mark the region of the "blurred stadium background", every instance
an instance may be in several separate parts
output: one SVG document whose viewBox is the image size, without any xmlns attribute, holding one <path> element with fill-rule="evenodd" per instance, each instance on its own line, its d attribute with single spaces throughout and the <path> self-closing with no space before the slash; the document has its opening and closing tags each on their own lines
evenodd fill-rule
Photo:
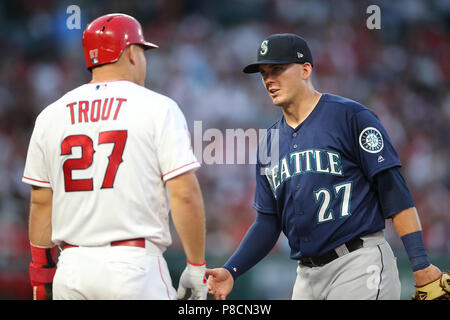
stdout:
<svg viewBox="0 0 450 320">
<path fill-rule="evenodd" d="M 147 87 L 171 97 L 179 104 L 192 131 L 194 121 L 202 120 L 203 129 L 267 128 L 279 115 L 279 110 L 271 104 L 257 75 L 249 76 L 240 72 L 243 66 L 254 59 L 260 42 L 270 33 L 291 32 L 304 36 L 309 43 L 315 60 L 314 81 L 318 90 L 345 96 L 361 102 L 376 112 L 386 127 L 400 155 L 405 176 L 412 191 L 422 222 L 425 241 L 433 262 L 443 270 L 450 266 L 450 150 L 448 141 L 450 134 L 450 2 L 445 0 L 352 1 L 348 0 L 246 0 L 210 1 L 204 0 L 98 1 L 2 0 L 0 4 L 0 200 L 0 299 L 31 299 L 31 291 L 28 276 L 29 253 L 27 224 L 29 204 L 29 186 L 21 182 L 28 143 L 37 113 L 69 90 L 89 81 L 91 75 L 84 67 L 80 37 L 86 24 L 98 16 L 108 13 L 120 12 L 132 15 L 142 23 L 146 38 L 159 45 L 161 49 L 148 52 L 148 66 Z M 237 246 L 255 217 L 252 207 L 254 184 L 254 169 L 252 165 L 203 165 L 198 174 L 204 195 L 207 215 L 207 260 L 210 267 L 221 266 Z M 271 254 L 236 282 L 230 299 L 289 299 L 295 276 L 296 263 L 290 260 L 286 239 L 282 236 Z M 402 284 L 402 299 L 409 299 L 413 289 L 412 273 L 402 245 L 391 224 L 387 222 L 386 235 L 397 256 Z M 174 243 L 165 254 L 176 287 L 185 262 L 179 240 L 174 232 Z M 381 30 L 370 30 L 366 27 L 367 7 L 376 3 L 381 9 Z M 70 5 L 77 5 L 81 10 L 81 29 L 68 30 L 66 21 L 70 15 L 65 12 Z"/>
</svg>

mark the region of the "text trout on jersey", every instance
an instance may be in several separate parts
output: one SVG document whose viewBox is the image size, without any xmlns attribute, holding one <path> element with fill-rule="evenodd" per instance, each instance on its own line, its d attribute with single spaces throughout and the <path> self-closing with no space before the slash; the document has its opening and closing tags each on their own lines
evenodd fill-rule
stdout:
<svg viewBox="0 0 450 320">
<path fill-rule="evenodd" d="M 100 120 L 108 120 L 113 113 L 113 120 L 117 119 L 122 103 L 127 101 L 127 99 L 121 98 L 112 98 L 98 99 L 91 101 L 84 100 L 67 104 L 68 110 L 70 110 L 71 124 L 75 124 L 76 117 L 79 123 L 96 122 Z"/>
</svg>

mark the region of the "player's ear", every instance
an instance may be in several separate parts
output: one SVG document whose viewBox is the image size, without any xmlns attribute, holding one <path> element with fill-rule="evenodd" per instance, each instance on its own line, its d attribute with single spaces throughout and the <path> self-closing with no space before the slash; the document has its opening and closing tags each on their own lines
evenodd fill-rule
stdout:
<svg viewBox="0 0 450 320">
<path fill-rule="evenodd" d="M 137 64 L 136 63 L 137 56 L 136 55 L 136 49 L 135 45 L 132 44 L 127 47 L 124 52 L 126 55 L 127 60 L 133 65 Z"/>
<path fill-rule="evenodd" d="M 302 68 L 302 79 L 305 80 L 309 79 L 311 77 L 312 71 L 312 65 L 308 62 L 304 62 L 306 63 L 301 64 Z"/>
<path fill-rule="evenodd" d="M 141 46 L 137 44 L 133 44 L 127 47 L 128 51 L 128 59 L 131 64 L 134 65 L 138 64 L 141 58 L 142 53 L 144 50 L 145 49 Z"/>
</svg>

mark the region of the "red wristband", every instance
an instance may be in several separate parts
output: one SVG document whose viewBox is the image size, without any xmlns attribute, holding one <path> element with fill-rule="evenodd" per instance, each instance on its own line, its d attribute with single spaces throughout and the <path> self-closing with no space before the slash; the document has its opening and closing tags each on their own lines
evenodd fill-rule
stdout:
<svg viewBox="0 0 450 320">
<path fill-rule="evenodd" d="M 31 249 L 32 261 L 30 264 L 29 268 L 31 284 L 35 286 L 41 285 L 47 283 L 52 283 L 54 275 L 56 271 L 55 257 L 56 247 L 48 248 L 41 248 L 30 244 Z"/>
<path fill-rule="evenodd" d="M 191 262 L 187 259 L 187 263 L 191 264 L 189 265 L 198 266 L 202 266 L 206 265 L 206 260 L 201 264 L 195 264 Z"/>
<path fill-rule="evenodd" d="M 56 246 L 55 246 L 51 248 L 46 248 L 38 247 L 32 244 L 30 244 L 31 251 L 32 261 L 35 266 L 48 266 L 52 267 L 55 266 L 55 260 Z"/>
<path fill-rule="evenodd" d="M 41 266 L 36 266 L 32 263 L 30 263 L 29 271 L 30 273 L 30 279 L 32 286 L 36 286 L 41 285 L 48 283 L 52 283 L 53 281 L 54 276 L 56 272 L 56 267 L 48 268 L 44 268 Z"/>
</svg>

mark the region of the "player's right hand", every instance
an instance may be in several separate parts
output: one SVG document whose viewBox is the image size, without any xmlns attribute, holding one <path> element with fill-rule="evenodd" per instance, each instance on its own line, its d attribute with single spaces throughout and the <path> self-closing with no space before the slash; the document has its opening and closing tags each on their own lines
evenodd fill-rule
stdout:
<svg viewBox="0 0 450 320">
<path fill-rule="evenodd" d="M 207 280 L 208 286 L 209 294 L 213 295 L 216 300 L 225 300 L 227 296 L 232 290 L 234 284 L 234 280 L 232 276 L 228 270 L 224 268 L 220 268 L 210 269 L 206 268 L 206 275 L 208 275 L 208 282 Z"/>
<path fill-rule="evenodd" d="M 187 288 L 191 289 L 191 295 L 187 300 L 206 300 L 208 289 L 205 276 L 206 263 L 202 265 L 194 265 L 188 262 L 185 269 L 180 277 L 179 284 L 177 292 L 177 298 L 182 299 L 185 297 Z"/>
</svg>

